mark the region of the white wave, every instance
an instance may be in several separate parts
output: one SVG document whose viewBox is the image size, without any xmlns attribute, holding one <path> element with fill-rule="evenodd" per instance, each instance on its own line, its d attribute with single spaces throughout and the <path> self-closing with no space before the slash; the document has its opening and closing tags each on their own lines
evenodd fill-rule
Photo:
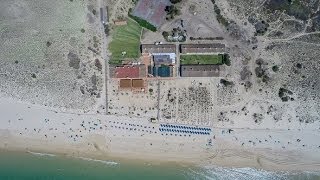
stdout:
<svg viewBox="0 0 320 180">
<path fill-rule="evenodd" d="M 118 165 L 118 163 L 117 162 L 109 161 L 100 160 L 88 158 L 82 157 L 77 157 L 80 159 L 88 161 L 98 162 L 109 165 Z"/>
<path fill-rule="evenodd" d="M 40 156 L 44 156 L 55 157 L 56 155 L 55 154 L 43 153 L 28 151 L 27 152 L 33 155 Z"/>
<path fill-rule="evenodd" d="M 294 172 L 280 171 L 278 172 L 261 170 L 252 168 L 224 168 L 220 167 L 206 166 L 207 167 L 197 168 L 198 169 L 189 168 L 189 172 L 185 172 L 188 177 L 192 179 L 202 179 L 223 180 L 227 179 L 238 180 L 257 180 L 255 179 L 264 180 L 274 180 L 295 178 L 302 179 L 310 179 L 319 178 L 320 174 L 316 172 Z"/>
</svg>

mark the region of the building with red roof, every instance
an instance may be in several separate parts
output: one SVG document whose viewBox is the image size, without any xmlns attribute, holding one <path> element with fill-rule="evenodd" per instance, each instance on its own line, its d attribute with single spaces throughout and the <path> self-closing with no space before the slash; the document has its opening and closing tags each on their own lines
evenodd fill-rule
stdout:
<svg viewBox="0 0 320 180">
<path fill-rule="evenodd" d="M 116 67 L 115 72 L 115 77 L 118 78 L 139 78 L 139 67 L 137 66 L 124 66 L 120 67 Z"/>
</svg>

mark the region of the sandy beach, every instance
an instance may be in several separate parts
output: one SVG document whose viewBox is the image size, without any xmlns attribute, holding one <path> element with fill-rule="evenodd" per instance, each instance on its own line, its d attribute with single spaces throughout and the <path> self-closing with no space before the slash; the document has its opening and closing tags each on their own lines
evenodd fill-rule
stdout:
<svg viewBox="0 0 320 180">
<path fill-rule="evenodd" d="M 251 167 L 269 170 L 304 170 L 315 171 L 320 169 L 320 146 L 316 140 L 320 137 L 319 130 L 303 129 L 234 129 L 207 127 L 212 129 L 210 135 L 191 134 L 183 133 L 164 133 L 159 130 L 160 124 L 151 123 L 144 119 L 113 116 L 82 114 L 61 113 L 57 111 L 39 106 L 27 104 L 2 97 L 0 103 L 1 124 L 0 135 L 0 148 L 7 150 L 42 152 L 79 157 L 85 157 L 99 159 L 119 159 L 142 160 L 148 162 L 174 162 L 198 165 L 213 165 L 231 167 Z"/>
</svg>

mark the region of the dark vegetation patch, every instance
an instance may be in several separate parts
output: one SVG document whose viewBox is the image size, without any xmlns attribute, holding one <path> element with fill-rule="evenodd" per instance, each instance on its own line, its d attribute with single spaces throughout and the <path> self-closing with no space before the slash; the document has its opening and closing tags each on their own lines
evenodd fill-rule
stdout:
<svg viewBox="0 0 320 180">
<path fill-rule="evenodd" d="M 267 83 L 270 79 L 269 75 L 268 74 L 266 66 L 267 64 L 268 63 L 264 62 L 264 60 L 260 58 L 261 59 L 257 59 L 256 62 L 257 66 L 258 65 L 255 69 L 256 78 L 257 77 L 262 79 L 262 83 L 263 82 Z"/>
<path fill-rule="evenodd" d="M 276 10 L 285 11 L 288 15 L 293 16 L 298 19 L 306 21 L 312 11 L 312 7 L 309 6 L 313 3 L 308 4 L 308 2 L 303 0 L 270 0 L 267 4 L 266 2 L 266 7 L 270 12 L 271 13 L 275 11 Z"/>
<path fill-rule="evenodd" d="M 198 40 L 224 40 L 224 38 L 222 37 L 191 37 L 189 38 L 191 41 Z"/>
<path fill-rule="evenodd" d="M 180 3 L 182 0 L 170 0 L 171 3 L 174 4 Z"/>
<path fill-rule="evenodd" d="M 96 15 L 96 10 L 94 8 L 92 11 L 93 16 L 94 15 Z"/>
<path fill-rule="evenodd" d="M 229 23 L 228 19 L 227 19 L 223 16 L 221 15 L 221 11 L 219 7 L 216 5 L 214 1 L 212 1 L 214 4 L 214 11 L 216 15 L 217 21 L 221 24 L 226 27 L 230 24 Z"/>
<path fill-rule="evenodd" d="M 231 66 L 231 62 L 229 54 L 223 54 L 222 57 L 222 64 L 224 64 L 228 66 Z"/>
<path fill-rule="evenodd" d="M 49 41 L 47 41 L 46 44 L 47 47 L 49 47 L 53 44 Z"/>
<path fill-rule="evenodd" d="M 97 67 L 100 72 L 102 69 L 102 65 L 99 59 L 95 59 L 95 67 Z"/>
<path fill-rule="evenodd" d="M 273 65 L 275 66 L 272 66 L 272 70 L 275 72 L 278 72 L 279 68 L 277 65 Z"/>
<path fill-rule="evenodd" d="M 241 80 L 248 80 L 252 74 L 252 72 L 247 68 L 249 67 L 244 67 L 240 73 L 240 76 Z"/>
<path fill-rule="evenodd" d="M 263 20 L 256 22 L 254 26 L 256 30 L 256 35 L 263 35 L 267 32 L 269 25 L 268 23 Z"/>
<path fill-rule="evenodd" d="M 287 102 L 289 100 L 293 101 L 295 99 L 291 97 L 293 94 L 293 92 L 287 89 L 281 87 L 279 90 L 278 94 L 281 99 L 283 102 Z"/>
<path fill-rule="evenodd" d="M 173 28 L 172 31 L 169 32 L 165 31 L 162 32 L 162 35 L 167 42 L 185 42 L 186 40 L 186 31 L 181 29 L 180 27 L 176 28 Z"/>
<path fill-rule="evenodd" d="M 155 32 L 157 31 L 157 28 L 153 25 L 147 21 L 139 17 L 135 16 L 131 14 L 132 10 L 133 9 L 129 9 L 128 16 L 137 22 L 140 26 L 152 31 Z"/>
<path fill-rule="evenodd" d="M 308 32 L 320 31 L 320 11 L 318 11 L 318 12 L 314 14 L 314 16 L 311 21 L 312 23 L 312 24 L 308 29 L 307 28 Z"/>
<path fill-rule="evenodd" d="M 255 123 L 260 124 L 262 123 L 262 121 L 264 118 L 263 114 L 254 113 L 253 116 L 252 114 Z"/>
<path fill-rule="evenodd" d="M 180 14 L 180 10 L 174 5 L 169 5 L 171 6 L 167 6 L 165 7 L 166 15 L 166 20 L 171 20 L 175 18 L 175 16 Z"/>
<path fill-rule="evenodd" d="M 222 79 L 221 78 L 220 83 L 226 87 L 231 86 L 235 85 L 234 84 L 232 81 L 224 80 L 226 79 Z"/>
<path fill-rule="evenodd" d="M 69 65 L 69 66 L 74 68 L 75 69 L 79 69 L 80 65 L 80 59 L 77 54 L 70 52 L 68 53 Z"/>
<path fill-rule="evenodd" d="M 258 19 L 254 16 L 249 16 L 248 18 L 248 22 L 252 24 L 253 26 L 254 24 L 255 30 L 256 30 L 255 35 L 259 35 L 257 36 L 263 35 L 267 32 L 269 25 L 265 20 L 260 20 Z"/>
</svg>

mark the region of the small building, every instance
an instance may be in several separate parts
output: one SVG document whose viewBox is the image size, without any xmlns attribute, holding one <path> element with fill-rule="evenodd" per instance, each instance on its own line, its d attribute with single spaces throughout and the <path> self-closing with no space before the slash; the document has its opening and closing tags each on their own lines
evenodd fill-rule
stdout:
<svg viewBox="0 0 320 180">
<path fill-rule="evenodd" d="M 120 79 L 119 86 L 120 89 L 125 90 L 132 90 L 136 91 L 136 90 L 140 91 L 144 91 L 145 89 L 145 81 L 142 79 Z"/>
<path fill-rule="evenodd" d="M 114 73 L 115 73 L 114 77 L 117 78 L 141 78 L 146 77 L 146 69 L 145 65 L 141 64 L 139 65 L 130 65 L 120 66 L 116 67 Z"/>
<path fill-rule="evenodd" d="M 106 24 L 107 23 L 106 16 L 106 9 L 104 8 L 100 8 L 100 20 L 102 24 Z"/>
<path fill-rule="evenodd" d="M 117 26 L 120 26 L 127 25 L 127 21 L 125 20 L 114 20 L 114 24 Z"/>
<path fill-rule="evenodd" d="M 160 53 L 174 53 L 175 55 L 176 51 L 176 45 L 172 44 L 157 44 L 159 45 L 151 44 L 142 44 L 140 47 L 141 53 L 147 53 L 151 54 Z"/>
<path fill-rule="evenodd" d="M 115 72 L 115 77 L 118 78 L 139 78 L 139 67 L 137 66 L 124 66 L 120 67 L 116 67 Z"/>
<path fill-rule="evenodd" d="M 217 43 L 214 43 L 210 44 L 181 44 L 180 47 L 180 53 L 185 54 L 202 54 L 219 53 L 225 53 L 226 51 L 226 49 L 225 44 Z"/>
<path fill-rule="evenodd" d="M 158 55 L 153 55 L 153 59 L 154 65 L 170 65 L 175 63 L 175 57 L 173 57 L 168 54 L 156 54 Z"/>
<path fill-rule="evenodd" d="M 132 79 L 132 88 L 139 89 L 144 89 L 145 85 L 144 80 L 142 79 Z"/>
<path fill-rule="evenodd" d="M 181 77 L 219 77 L 220 75 L 220 66 L 218 65 L 181 65 L 180 68 L 180 73 Z"/>
<path fill-rule="evenodd" d="M 132 85 L 131 79 L 120 79 L 120 85 L 119 85 L 121 89 L 129 89 L 133 86 Z"/>
</svg>

